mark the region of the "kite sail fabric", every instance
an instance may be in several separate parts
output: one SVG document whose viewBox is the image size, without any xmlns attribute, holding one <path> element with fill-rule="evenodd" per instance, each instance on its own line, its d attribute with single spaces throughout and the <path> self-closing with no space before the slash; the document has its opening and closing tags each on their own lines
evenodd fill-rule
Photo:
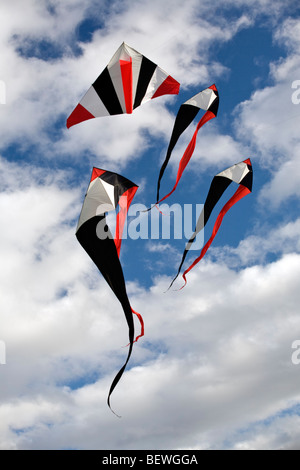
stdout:
<svg viewBox="0 0 300 470">
<path fill-rule="evenodd" d="M 119 257 L 121 245 L 121 239 L 125 220 L 129 206 L 138 188 L 135 184 L 120 175 L 94 167 L 92 173 L 91 180 L 85 197 L 76 232 L 76 236 L 79 242 L 98 268 L 120 302 L 123 308 L 129 331 L 129 349 L 127 358 L 125 363 L 114 379 L 111 386 L 108 397 L 108 404 L 110 408 L 110 396 L 120 379 L 124 371 L 132 353 L 133 343 L 139 339 L 144 333 L 144 324 L 141 315 L 136 312 L 132 309 L 127 295 L 125 281 L 122 268 Z M 119 204 L 120 210 L 118 214 L 115 239 L 114 240 L 107 225 L 105 213 L 116 209 Z M 134 327 L 133 314 L 137 315 L 141 324 L 141 334 L 134 340 L 135 331 Z"/>
<path fill-rule="evenodd" d="M 154 98 L 167 94 L 179 94 L 180 84 L 173 78 L 156 64 L 129 46 L 124 42 L 116 52 L 106 67 L 89 89 L 80 102 L 73 111 L 67 120 L 67 126 L 68 128 L 83 121 L 98 117 L 125 113 L 130 114 L 140 105 Z"/>
<path fill-rule="evenodd" d="M 219 104 L 219 93 L 214 83 L 213 85 L 197 94 L 181 105 L 177 114 L 167 152 L 165 159 L 160 170 L 157 186 L 157 191 L 156 204 L 160 203 L 171 195 L 175 190 L 177 186 L 185 168 L 190 160 L 193 154 L 196 145 L 196 141 L 198 132 L 203 125 L 211 119 L 217 116 Z M 197 126 L 193 136 L 186 149 L 183 156 L 180 161 L 175 184 L 172 190 L 160 200 L 160 183 L 171 156 L 173 150 L 180 136 L 192 122 L 197 115 L 201 108 L 206 111 L 200 120 Z"/>
<path fill-rule="evenodd" d="M 205 226 L 215 206 L 225 191 L 232 182 L 239 184 L 239 186 L 234 194 L 223 207 L 218 216 L 214 225 L 210 239 L 207 242 L 202 249 L 200 255 L 195 260 L 184 272 L 182 276 L 185 282 L 181 289 L 185 286 L 187 282 L 186 277 L 187 273 L 203 258 L 215 237 L 221 225 L 223 219 L 225 215 L 232 206 L 252 191 L 253 174 L 251 160 L 249 159 L 244 160 L 244 161 L 234 165 L 216 175 L 213 179 L 203 208 L 197 222 L 195 231 L 187 244 L 182 257 L 181 263 L 176 276 L 173 280 L 170 286 L 170 288 L 179 275 L 188 252 L 197 235 Z"/>
</svg>

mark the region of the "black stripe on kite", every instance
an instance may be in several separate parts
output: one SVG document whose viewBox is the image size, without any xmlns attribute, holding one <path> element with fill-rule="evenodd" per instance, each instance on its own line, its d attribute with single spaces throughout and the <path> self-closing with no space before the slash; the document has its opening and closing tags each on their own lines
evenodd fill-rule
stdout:
<svg viewBox="0 0 300 470">
<path fill-rule="evenodd" d="M 143 56 L 141 64 L 141 67 L 138 80 L 135 98 L 133 109 L 137 108 L 141 103 L 145 95 L 150 81 L 157 67 L 157 65 L 150 60 L 144 56 Z"/>
<path fill-rule="evenodd" d="M 105 106 L 108 112 L 112 115 L 122 114 L 123 111 L 116 92 L 107 67 L 106 67 L 100 75 L 93 84 L 93 86 L 98 95 Z"/>
</svg>

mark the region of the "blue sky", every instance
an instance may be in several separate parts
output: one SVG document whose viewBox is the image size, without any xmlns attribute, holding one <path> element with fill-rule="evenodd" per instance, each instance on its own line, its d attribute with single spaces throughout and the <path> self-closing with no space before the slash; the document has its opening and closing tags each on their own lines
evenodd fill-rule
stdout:
<svg viewBox="0 0 300 470">
<path fill-rule="evenodd" d="M 0 365 L 0 449 L 299 449 L 299 365 L 292 363 L 292 344 L 300 335 L 299 307 L 300 235 L 299 202 L 300 174 L 299 105 L 292 102 L 293 83 L 300 78 L 299 34 L 300 21 L 298 1 L 245 1 L 109 0 L 13 0 L 0 5 L 0 78 L 6 89 L 5 103 L 0 104 L 0 225 L 0 339 L 6 346 L 6 365 Z M 199 131 L 195 152 L 169 204 L 203 204 L 213 176 L 230 166 L 251 157 L 254 174 L 253 192 L 231 209 L 204 260 L 190 273 L 185 290 L 165 292 L 178 267 L 186 240 L 123 240 L 121 259 L 132 306 L 144 316 L 145 336 L 135 346 L 130 365 L 112 396 L 113 408 L 123 416 L 119 421 L 106 406 L 107 393 L 113 377 L 124 361 L 128 332 L 120 305 L 75 238 L 76 225 L 93 165 L 120 173 L 140 186 L 133 202 L 148 206 L 155 201 L 157 176 L 168 145 L 176 113 L 183 102 L 215 82 L 220 95 L 219 114 Z M 65 120 L 123 41 L 150 58 L 181 83 L 180 95 L 160 97 L 137 108 L 133 114 L 95 119 L 67 129 Z M 179 140 L 161 184 L 162 195 L 172 188 L 178 164 L 196 125 L 197 119 Z M 218 204 L 204 233 L 207 240 L 216 216 L 236 187 L 230 188 Z M 198 254 L 191 251 L 187 263 Z"/>
</svg>

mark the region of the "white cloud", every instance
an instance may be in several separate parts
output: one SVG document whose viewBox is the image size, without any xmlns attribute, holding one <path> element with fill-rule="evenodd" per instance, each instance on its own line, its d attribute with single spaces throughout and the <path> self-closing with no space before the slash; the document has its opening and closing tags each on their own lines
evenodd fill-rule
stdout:
<svg viewBox="0 0 300 470">
<path fill-rule="evenodd" d="M 254 92 L 249 100 L 242 103 L 237 107 L 236 129 L 238 138 L 248 143 L 253 153 L 254 160 L 259 161 L 264 169 L 270 171 L 271 181 L 261 190 L 262 201 L 269 204 L 272 208 L 277 208 L 291 196 L 299 197 L 299 147 L 300 143 L 299 136 L 299 112 L 298 105 L 294 103 L 292 97 L 295 90 L 292 86 L 294 81 L 300 77 L 300 59 L 297 47 L 297 34 L 299 27 L 299 20 L 287 19 L 274 31 L 274 38 L 280 43 L 285 44 L 287 52 L 286 57 L 270 65 L 270 75 L 274 84 L 261 89 Z"/>
<path fill-rule="evenodd" d="M 132 296 L 135 307 L 143 314 L 146 326 L 146 337 L 135 346 L 133 365 L 141 362 L 127 372 L 112 398 L 113 408 L 124 416 L 118 421 L 106 407 L 105 400 L 111 376 L 121 357 L 105 364 L 108 351 L 116 346 L 116 337 L 111 328 L 118 315 L 113 312 L 101 312 L 98 285 L 88 291 L 76 282 L 77 295 L 69 295 L 69 307 L 60 309 L 52 303 L 52 312 L 41 312 L 47 314 L 45 334 L 41 326 L 42 319 L 35 315 L 33 326 L 39 330 L 41 345 L 33 335 L 32 327 L 22 331 L 21 345 L 7 343 L 8 349 L 13 348 L 14 354 L 1 373 L 11 378 L 18 370 L 18 379 L 7 385 L 7 394 L 3 390 L 0 410 L 3 448 L 80 448 L 119 449 L 160 448 L 163 435 L 164 448 L 197 448 L 224 447 L 278 448 L 279 444 L 272 435 L 282 433 L 286 425 L 286 415 L 277 416 L 278 432 L 273 428 L 271 418 L 283 410 L 288 409 L 298 401 L 298 369 L 291 361 L 291 345 L 299 329 L 298 304 L 299 256 L 292 254 L 264 267 L 256 266 L 235 273 L 224 266 L 205 262 L 189 276 L 188 286 L 182 291 L 162 294 L 168 279 L 158 279 L 151 289 Z M 73 380 L 89 371 L 96 382 L 73 391 L 62 385 L 70 378 L 70 370 Z M 27 338 L 38 350 L 39 360 L 32 354 L 19 361 Z M 18 314 L 17 331 L 22 328 L 22 317 Z M 46 334 L 56 342 L 47 347 Z M 294 441 L 280 442 L 281 447 L 288 447 Z M 83 309 L 77 302 L 87 303 L 83 319 Z M 14 394 L 23 389 L 22 401 Z M 247 433 L 239 434 L 239 428 L 247 428 Z M 261 428 L 264 420 L 263 432 L 257 434 L 257 428 Z M 106 374 L 101 376 L 102 366 Z"/>
<path fill-rule="evenodd" d="M 248 237 L 240 241 L 237 247 L 224 246 L 220 248 L 211 247 L 211 251 L 216 259 L 220 260 L 233 267 L 247 266 L 258 263 L 264 264 L 268 261 L 268 257 L 272 255 L 277 257 L 283 254 L 299 253 L 300 249 L 299 234 L 300 236 L 300 220 L 298 219 L 289 222 L 285 222 L 273 227 L 266 223 L 256 227 L 256 234 L 249 235 Z"/>
</svg>

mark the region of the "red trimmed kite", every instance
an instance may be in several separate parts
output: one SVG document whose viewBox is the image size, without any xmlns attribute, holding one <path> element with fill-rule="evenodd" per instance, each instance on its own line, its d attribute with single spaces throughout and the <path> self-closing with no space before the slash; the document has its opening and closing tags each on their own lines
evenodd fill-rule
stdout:
<svg viewBox="0 0 300 470">
<path fill-rule="evenodd" d="M 218 174 L 213 178 L 204 206 L 201 214 L 198 219 L 195 231 L 187 244 L 183 254 L 181 263 L 176 276 L 173 280 L 170 286 L 171 287 L 177 277 L 178 277 L 187 254 L 198 233 L 204 228 L 215 206 L 225 191 L 232 182 L 239 184 L 239 186 L 234 194 L 224 206 L 220 212 L 217 218 L 213 228 L 212 234 L 210 238 L 202 249 L 199 257 L 183 272 L 183 278 L 185 282 L 183 287 L 187 284 L 186 274 L 203 258 L 215 237 L 221 225 L 223 218 L 230 208 L 237 202 L 252 191 L 253 174 L 251 160 L 247 158 L 246 160 L 234 165 Z"/>
<path fill-rule="evenodd" d="M 112 115 L 122 114 L 126 113 L 131 114 L 135 108 L 148 101 L 157 97 L 167 94 L 179 94 L 180 84 L 156 64 L 123 42 L 107 66 L 89 89 L 80 102 L 68 118 L 67 123 L 68 128 L 83 121 L 98 117 Z"/>
<path fill-rule="evenodd" d="M 122 305 L 129 329 L 129 349 L 127 358 L 125 363 L 116 376 L 111 386 L 108 397 L 108 404 L 110 408 L 110 396 L 121 377 L 131 356 L 133 344 L 138 338 L 144 334 L 144 325 L 141 315 L 136 312 L 131 308 L 127 294 L 124 276 L 119 257 L 123 229 L 128 209 L 138 188 L 136 185 L 127 179 L 115 173 L 96 168 L 93 168 L 91 180 L 87 191 L 81 212 L 76 232 L 76 236 L 79 242 L 96 265 Z M 117 216 L 116 233 L 114 240 L 106 223 L 105 213 L 118 207 L 120 208 Z M 137 315 L 141 324 L 141 333 L 134 341 L 134 328 L 133 313 Z"/>
<path fill-rule="evenodd" d="M 195 148 L 198 131 L 203 125 L 211 119 L 217 116 L 219 104 L 219 95 L 216 86 L 214 85 L 202 91 L 181 105 L 177 114 L 174 125 L 170 141 L 165 160 L 161 168 L 157 185 L 157 204 L 169 197 L 175 190 L 184 170 L 192 156 Z M 176 181 L 172 191 L 161 199 L 159 199 L 160 183 L 163 175 L 171 156 L 171 154 L 180 136 L 192 122 L 197 115 L 201 108 L 206 111 L 199 122 L 192 138 L 185 151 L 183 156 L 180 161 Z"/>
</svg>

